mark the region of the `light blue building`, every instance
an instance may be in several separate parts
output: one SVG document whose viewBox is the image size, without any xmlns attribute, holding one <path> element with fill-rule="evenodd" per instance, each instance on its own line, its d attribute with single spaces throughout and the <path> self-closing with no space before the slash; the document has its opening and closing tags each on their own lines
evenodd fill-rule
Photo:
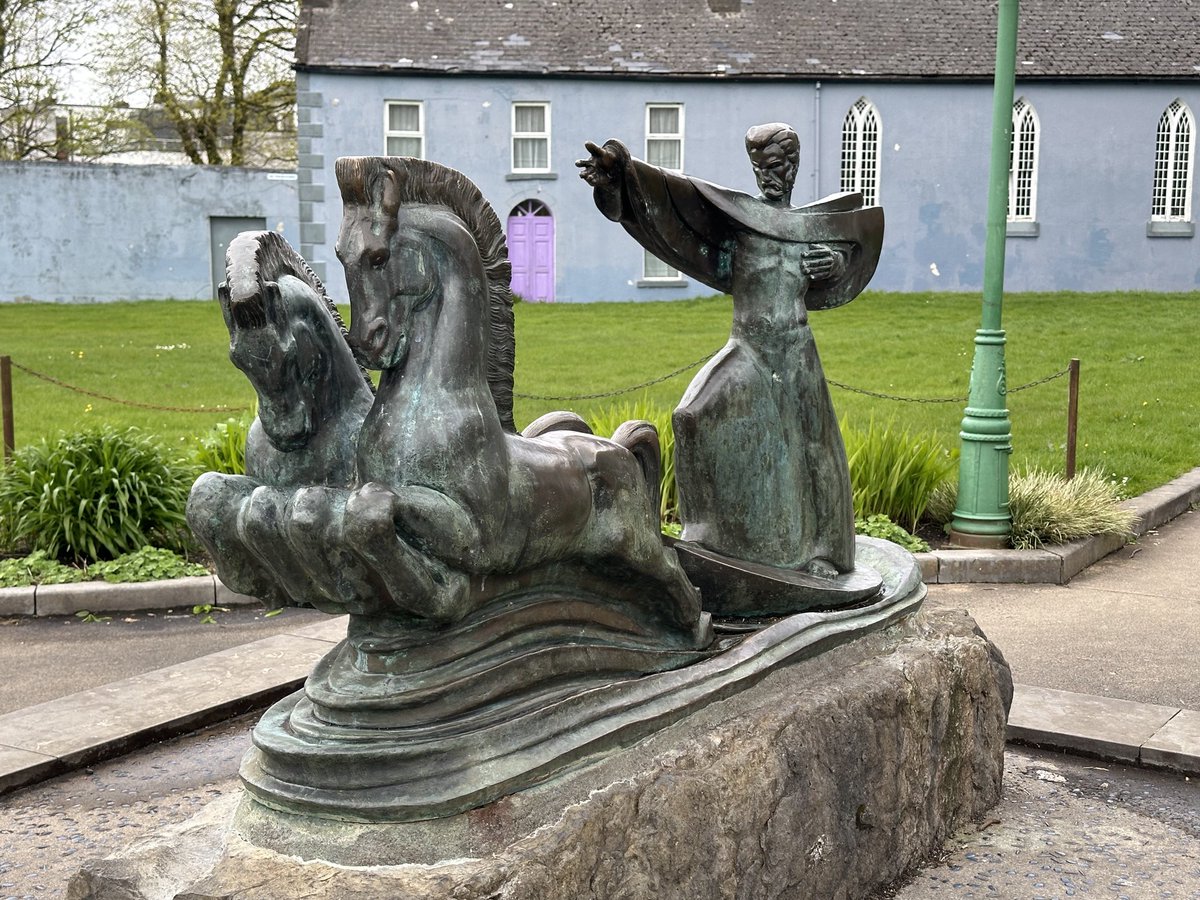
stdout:
<svg viewBox="0 0 1200 900">
<path fill-rule="evenodd" d="M 751 124 L 785 120 L 799 132 L 803 154 L 794 199 L 798 203 L 844 189 L 860 190 L 887 210 L 885 247 L 871 288 L 888 291 L 981 289 L 995 30 L 994 4 L 965 0 L 915 0 L 899 5 L 867 0 L 490 0 L 306 0 L 298 45 L 301 251 L 329 278 L 335 296 L 346 296 L 334 250 L 341 209 L 332 167 L 338 155 L 418 155 L 460 169 L 476 182 L 507 224 L 516 290 L 529 299 L 564 301 L 670 299 L 711 292 L 653 259 L 597 211 L 574 166 L 588 140 L 621 139 L 643 159 L 750 192 L 755 190 L 742 139 Z M 1200 5 L 1141 0 L 1022 0 L 1006 284 L 1008 290 L 1200 290 L 1200 251 L 1194 224 L 1196 116 L 1200 109 Z"/>
</svg>

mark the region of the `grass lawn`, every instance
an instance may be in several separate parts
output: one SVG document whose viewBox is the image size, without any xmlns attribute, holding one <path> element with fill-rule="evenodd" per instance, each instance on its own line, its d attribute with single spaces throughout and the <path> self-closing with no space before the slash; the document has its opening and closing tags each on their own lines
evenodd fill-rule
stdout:
<svg viewBox="0 0 1200 900">
<path fill-rule="evenodd" d="M 1135 494 L 1160 484 L 1200 463 L 1200 426 L 1192 405 L 1200 394 L 1200 382 L 1187 325 L 1200 315 L 1200 293 L 1162 294 L 1012 294 L 1004 300 L 1009 389 L 1065 368 L 1072 355 L 1082 359 L 1079 463 L 1128 481 L 1125 492 Z M 228 337 L 215 302 L 143 302 L 79 306 L 7 305 L 0 310 L 0 353 L 27 367 L 90 390 L 152 405 L 188 407 L 244 407 L 253 403 L 253 391 L 225 357 Z M 731 309 L 728 297 L 667 303 L 519 305 L 516 389 L 521 394 L 561 396 L 604 392 L 653 379 L 721 347 L 727 335 Z M 863 389 L 920 398 L 965 397 L 980 310 L 977 294 L 866 294 L 848 306 L 812 317 L 828 378 Z M 105 422 L 149 428 L 179 446 L 229 414 L 142 410 L 71 392 L 13 371 L 17 446 L 57 432 Z M 1063 378 L 1008 396 L 1014 432 L 1014 464 L 1062 470 L 1065 442 L 1067 381 Z M 832 387 L 835 406 L 851 423 L 886 418 L 913 431 L 934 431 L 954 447 L 965 403 L 906 403 L 876 399 Z M 648 398 L 666 408 L 675 405 L 686 386 L 691 372 L 622 398 L 579 401 L 517 400 L 518 425 L 556 407 L 584 413 L 624 399 Z"/>
</svg>

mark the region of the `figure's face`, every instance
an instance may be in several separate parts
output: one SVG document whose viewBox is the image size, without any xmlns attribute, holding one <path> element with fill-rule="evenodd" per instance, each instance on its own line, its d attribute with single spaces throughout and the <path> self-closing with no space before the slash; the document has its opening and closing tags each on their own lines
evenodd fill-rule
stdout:
<svg viewBox="0 0 1200 900">
<path fill-rule="evenodd" d="M 775 201 L 784 199 L 792 190 L 797 172 L 797 162 L 776 142 L 765 147 L 749 149 L 749 156 L 759 189 L 767 199 Z"/>
</svg>

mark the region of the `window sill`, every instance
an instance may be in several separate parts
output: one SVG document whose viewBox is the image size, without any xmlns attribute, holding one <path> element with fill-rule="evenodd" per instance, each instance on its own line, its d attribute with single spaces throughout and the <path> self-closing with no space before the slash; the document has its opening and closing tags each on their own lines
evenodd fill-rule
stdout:
<svg viewBox="0 0 1200 900">
<path fill-rule="evenodd" d="M 1181 221 L 1153 221 L 1148 221 L 1146 232 L 1148 237 L 1175 237 L 1192 238 L 1195 233 L 1195 222 Z"/>
<path fill-rule="evenodd" d="M 687 280 L 682 278 L 674 279 L 649 279 L 643 278 L 636 281 L 636 287 L 641 288 L 679 288 L 687 286 Z"/>
<path fill-rule="evenodd" d="M 1040 224 L 1036 221 L 1008 221 L 1006 224 L 1006 237 L 1022 237 L 1029 238 L 1038 237 L 1040 233 Z"/>
<path fill-rule="evenodd" d="M 555 180 L 559 177 L 556 172 L 514 172 L 510 173 L 505 176 L 505 181 L 551 180 Z"/>
</svg>

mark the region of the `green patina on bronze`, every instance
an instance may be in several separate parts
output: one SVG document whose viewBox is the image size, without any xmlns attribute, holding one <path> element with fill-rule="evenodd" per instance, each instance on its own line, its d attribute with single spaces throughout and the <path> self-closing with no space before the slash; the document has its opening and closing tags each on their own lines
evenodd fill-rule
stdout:
<svg viewBox="0 0 1200 900">
<path fill-rule="evenodd" d="M 610 439 L 598 437 L 573 412 L 548 413 L 518 435 L 512 423 L 513 339 L 509 268 L 501 223 L 468 178 L 433 162 L 403 158 L 353 158 L 336 163 L 345 210 L 337 247 L 351 296 L 351 329 L 346 333 L 312 272 L 276 234 L 244 234 L 231 244 L 221 302 L 231 337 L 230 356 L 259 392 L 260 413 L 248 443 L 246 476 L 204 475 L 193 488 L 188 516 L 228 585 L 278 604 L 299 603 L 350 616 L 347 638 L 318 664 L 302 691 L 274 705 L 255 729 L 242 780 L 258 804 L 288 812 L 351 821 L 400 822 L 455 814 L 538 782 L 589 756 L 625 746 L 690 712 L 756 682 L 774 667 L 887 625 L 917 608 L 925 594 L 912 556 L 864 537 L 857 566 L 844 457 L 807 324 L 804 297 L 821 309 L 849 301 L 862 288 L 878 253 L 879 211 L 861 210 L 851 196 L 804 209 L 693 185 L 716 242 L 696 249 L 741 299 L 730 348 L 688 394 L 675 425 L 685 433 L 692 531 L 752 540 L 764 533 L 740 511 L 727 522 L 725 480 L 748 495 L 756 482 L 767 509 L 784 518 L 785 540 L 765 547 L 770 564 L 786 557 L 793 570 L 702 551 L 695 542 L 663 543 L 658 522 L 659 445 L 649 422 L 625 422 Z M 765 457 L 744 456 L 742 474 L 725 471 L 719 444 L 736 439 Z M 711 610 L 740 618 L 714 632 Z M 382 372 L 373 394 L 358 364 Z"/>
<path fill-rule="evenodd" d="M 716 289 L 734 295 L 733 323 L 729 343 L 698 373 L 675 411 L 676 473 L 684 540 L 727 559 L 778 568 L 781 582 L 794 583 L 791 573 L 801 571 L 825 580 L 829 606 L 843 587 L 836 579 L 855 571 L 852 495 L 845 451 L 808 318 L 809 309 L 832 309 L 854 299 L 874 272 L 883 240 L 883 213 L 879 207 L 863 207 L 861 194 L 844 193 L 798 208 L 790 204 L 799 158 L 799 141 L 793 129 L 779 122 L 750 128 L 745 143 L 762 194 L 754 197 L 635 160 L 619 141 L 587 145 L 591 157 L 578 162 L 600 210 L 663 261 Z M 823 604 L 818 598 L 726 600 L 708 587 L 705 607 L 717 612 L 792 611 Z M 699 565 L 708 554 L 695 554 L 688 566 Z"/>
</svg>

